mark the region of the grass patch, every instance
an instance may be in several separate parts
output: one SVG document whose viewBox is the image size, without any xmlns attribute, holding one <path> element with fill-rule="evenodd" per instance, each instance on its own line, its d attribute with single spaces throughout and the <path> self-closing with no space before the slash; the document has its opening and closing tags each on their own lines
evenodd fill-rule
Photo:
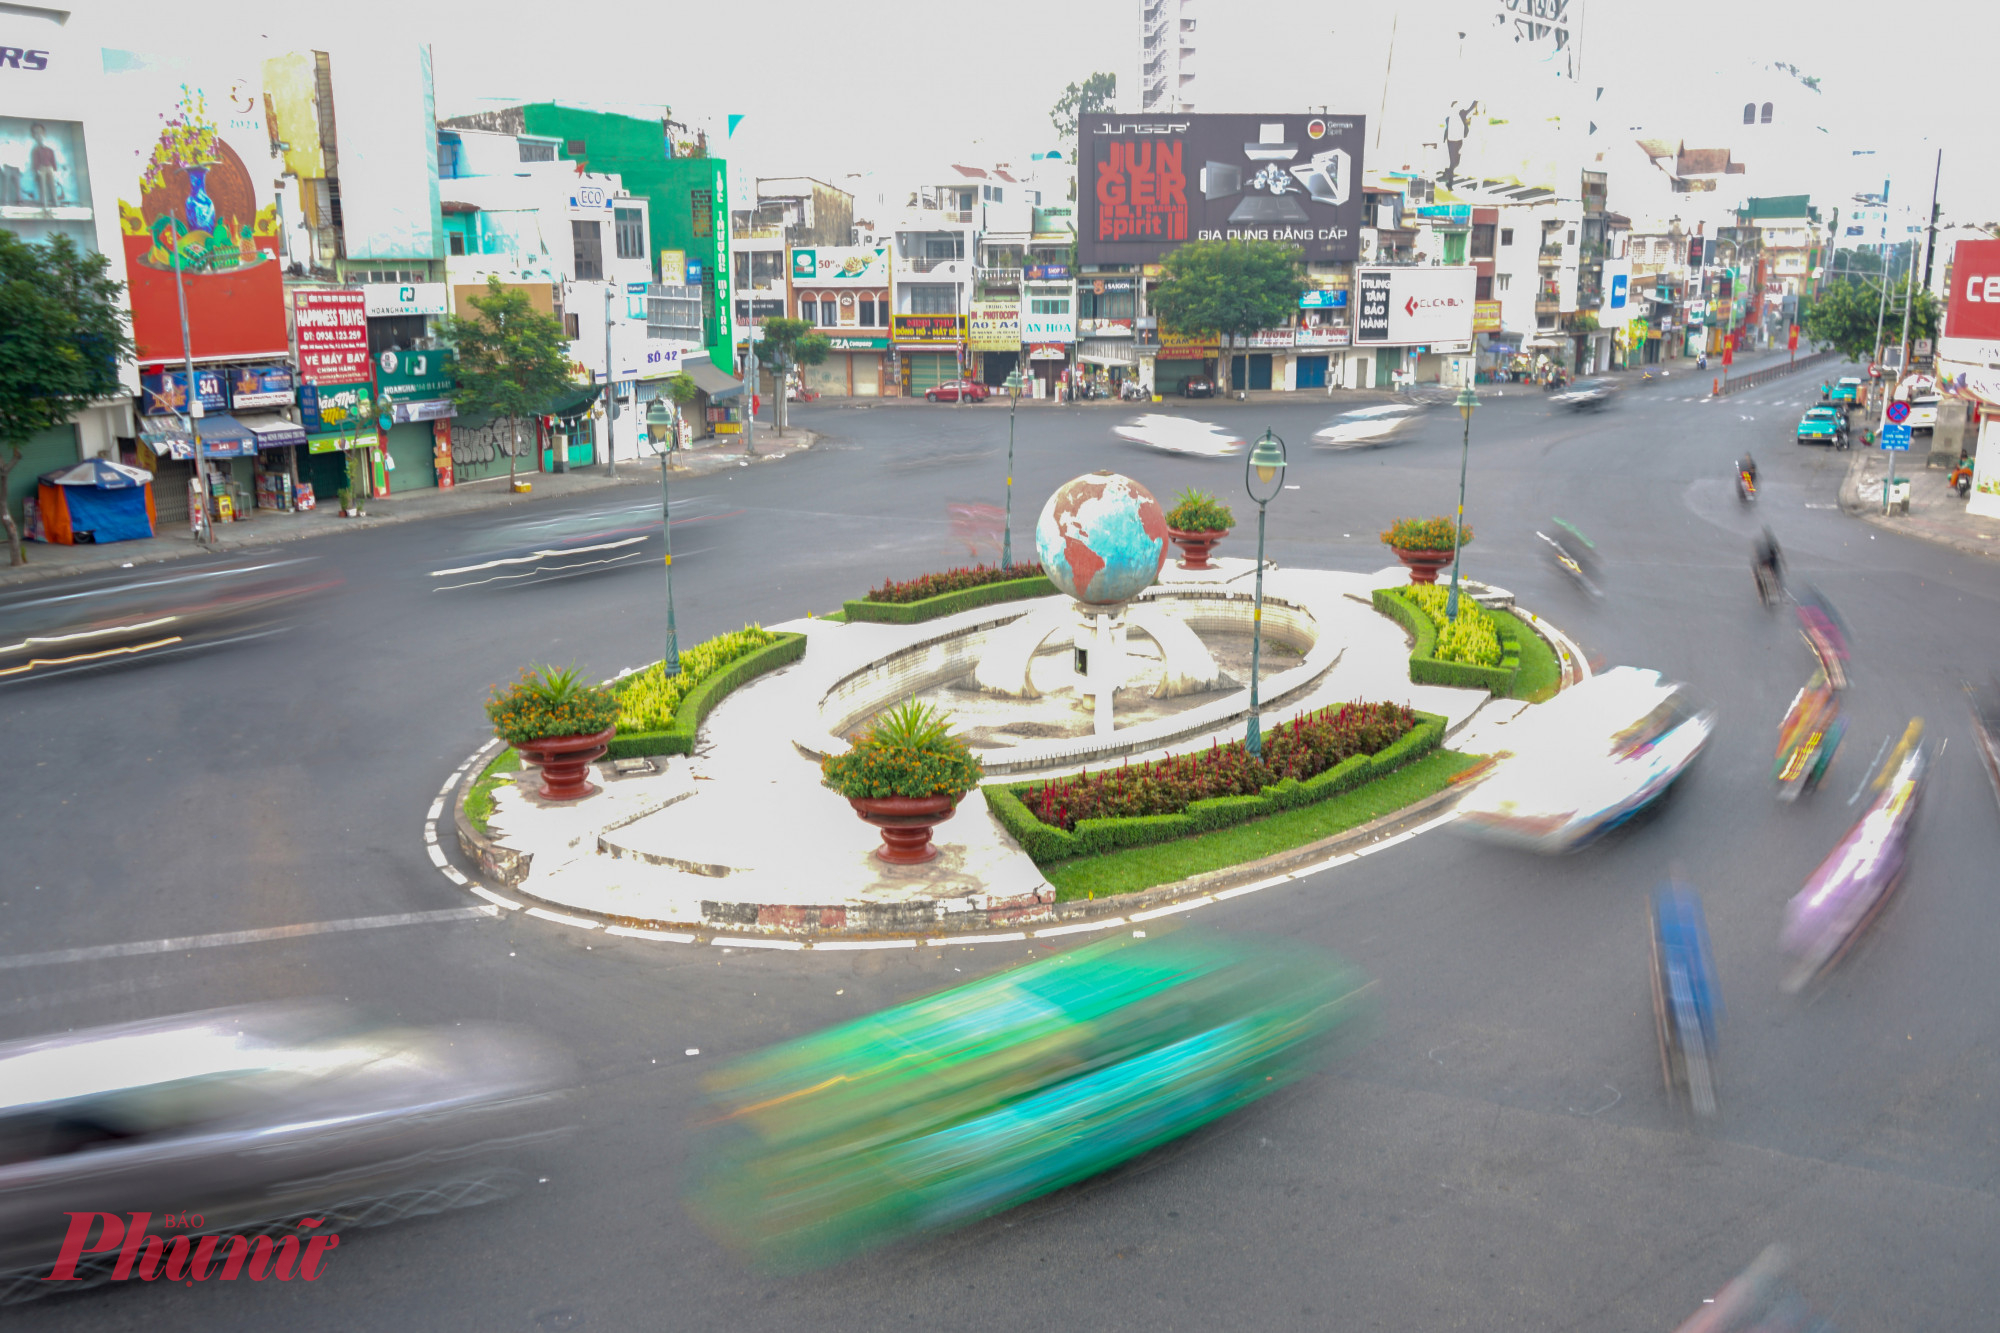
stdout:
<svg viewBox="0 0 2000 1333">
<path fill-rule="evenodd" d="M 500 783 L 512 780 L 504 775 L 519 771 L 522 766 L 519 753 L 510 746 L 503 749 L 481 772 L 466 793 L 464 807 L 468 822 L 480 833 L 485 834 L 494 808 L 493 791 Z"/>
<path fill-rule="evenodd" d="M 1359 826 L 1445 789 L 1453 776 L 1479 762 L 1478 757 L 1440 749 L 1362 787 L 1305 807 L 1199 836 L 1051 864 L 1043 870 L 1061 900 L 1108 896 L 1136 891 L 1239 864 L 1304 845 Z"/>
<path fill-rule="evenodd" d="M 1512 622 L 1519 646 L 1520 665 L 1508 696 L 1532 703 L 1544 702 L 1558 694 L 1561 677 L 1561 663 L 1551 645 L 1529 624 L 1509 612 L 1494 610 L 1489 612 L 1497 621 Z"/>
</svg>

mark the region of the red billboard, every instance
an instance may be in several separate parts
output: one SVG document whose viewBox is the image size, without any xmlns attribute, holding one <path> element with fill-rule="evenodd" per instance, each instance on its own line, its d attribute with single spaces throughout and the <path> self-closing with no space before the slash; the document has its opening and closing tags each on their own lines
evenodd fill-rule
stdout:
<svg viewBox="0 0 2000 1333">
<path fill-rule="evenodd" d="M 369 352 L 365 293 L 359 289 L 297 289 L 294 293 L 294 322 L 297 336 L 299 373 L 304 383 L 334 385 L 371 380 L 372 368 Z"/>
<path fill-rule="evenodd" d="M 1943 333 L 1944 337 L 2000 341 L 2000 240 L 1962 240 L 1956 243 L 1951 271 L 1951 289 Z"/>
</svg>

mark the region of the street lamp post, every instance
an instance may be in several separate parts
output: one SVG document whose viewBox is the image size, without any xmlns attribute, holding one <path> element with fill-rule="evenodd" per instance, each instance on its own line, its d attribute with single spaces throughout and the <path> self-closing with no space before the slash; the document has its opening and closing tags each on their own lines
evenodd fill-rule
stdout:
<svg viewBox="0 0 2000 1333">
<path fill-rule="evenodd" d="M 1259 713 L 1259 676 L 1261 653 L 1261 624 L 1267 504 L 1281 492 L 1286 468 L 1286 450 L 1283 440 L 1267 429 L 1246 460 L 1246 490 L 1259 507 L 1257 561 L 1253 615 L 1253 653 L 1246 744 L 1251 756 L 1261 756 L 1261 727 Z"/>
<path fill-rule="evenodd" d="M 1003 534 L 1002 568 L 1012 566 L 1011 543 L 1011 498 L 1014 468 L 1015 415 L 1017 411 L 1021 384 L 1018 366 L 1007 377 L 1004 386 L 1010 393 L 1009 440 L 1006 480 L 1005 507 L 1006 518 Z"/>
<path fill-rule="evenodd" d="M 1469 449 L 1469 428 L 1474 410 L 1479 406 L 1479 399 L 1469 386 L 1461 389 L 1455 401 L 1463 421 L 1460 489 L 1454 543 L 1452 581 L 1447 603 L 1446 614 L 1448 620 L 1455 621 L 1458 611 L 1460 591 L 1460 553 L 1462 549 L 1463 519 Z"/>
<path fill-rule="evenodd" d="M 669 463 L 673 441 L 660 442 L 659 431 L 672 429 L 673 417 L 662 398 L 656 397 L 647 412 L 646 423 L 659 453 L 661 469 L 663 531 L 666 579 L 666 628 L 663 672 L 667 676 L 677 675 L 681 669 L 671 583 L 671 521 L 669 491 Z"/>
</svg>

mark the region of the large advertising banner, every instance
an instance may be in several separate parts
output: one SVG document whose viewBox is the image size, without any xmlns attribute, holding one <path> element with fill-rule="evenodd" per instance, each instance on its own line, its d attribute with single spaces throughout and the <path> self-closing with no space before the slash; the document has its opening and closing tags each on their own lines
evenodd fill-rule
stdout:
<svg viewBox="0 0 2000 1333">
<path fill-rule="evenodd" d="M 1263 239 L 1298 245 L 1311 262 L 1352 263 L 1357 258 L 1361 223 L 1364 117 L 1313 115 L 1096 115 L 1083 117 L 1080 130 L 1077 237 L 1080 263 L 1152 262 L 1187 241 L 1205 239 Z"/>
<path fill-rule="evenodd" d="M 1469 343 L 1473 335 L 1477 273 L 1473 266 L 1358 269 L 1355 275 L 1359 296 L 1355 341 L 1363 345 L 1415 345 Z"/>
<path fill-rule="evenodd" d="M 969 329 L 969 339 L 972 350 L 1017 352 L 1022 344 L 1020 304 L 1018 298 L 996 299 L 981 298 L 972 300 Z"/>
<path fill-rule="evenodd" d="M 368 345 L 366 294 L 359 288 L 299 288 L 293 292 L 300 375 L 305 384 L 345 384 L 372 377 Z"/>
<path fill-rule="evenodd" d="M 890 282 L 888 251 L 885 247 L 818 247 L 793 249 L 792 254 L 792 284 L 799 287 L 847 286 L 878 286 L 886 288 Z"/>
<path fill-rule="evenodd" d="M 342 233 L 348 254 L 373 258 L 442 259 L 445 255 L 438 176 L 436 129 L 430 48 L 419 42 L 371 33 L 365 42 L 335 44 L 328 64 L 338 120 L 338 173 L 341 185 Z"/>
<path fill-rule="evenodd" d="M 2000 359 L 2000 240 L 1957 241 L 1951 261 L 1951 288 L 1937 355 L 1947 371 L 1957 369 L 1983 370 Z"/>
<path fill-rule="evenodd" d="M 144 366 L 183 359 L 177 269 L 185 292 L 192 355 L 198 358 L 274 359 L 288 355 L 273 169 L 256 62 L 205 49 L 195 62 L 105 48 L 102 53 L 105 93 L 113 111 L 101 120 L 119 184 L 118 210 L 125 258 L 137 362 Z"/>
</svg>

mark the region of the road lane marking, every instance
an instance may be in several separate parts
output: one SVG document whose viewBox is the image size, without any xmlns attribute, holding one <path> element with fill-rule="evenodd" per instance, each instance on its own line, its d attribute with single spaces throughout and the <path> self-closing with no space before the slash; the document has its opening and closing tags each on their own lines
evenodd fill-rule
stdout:
<svg viewBox="0 0 2000 1333">
<path fill-rule="evenodd" d="M 597 930 L 602 923 L 584 918 L 564 914 L 537 907 L 526 909 L 526 915 L 585 930 Z"/>
<path fill-rule="evenodd" d="M 313 936 L 447 922 L 488 919 L 499 915 L 496 907 L 474 906 L 310 923 L 232 932 L 167 938 L 0 957 L 0 970 L 170 953 Z"/>
</svg>

